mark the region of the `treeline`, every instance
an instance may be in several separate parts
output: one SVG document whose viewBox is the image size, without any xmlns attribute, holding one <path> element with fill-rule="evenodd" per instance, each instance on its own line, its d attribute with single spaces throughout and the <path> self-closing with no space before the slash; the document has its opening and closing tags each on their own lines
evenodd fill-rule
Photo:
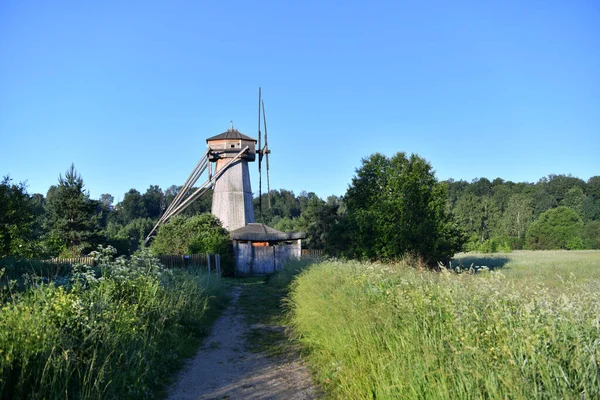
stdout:
<svg viewBox="0 0 600 400">
<path fill-rule="evenodd" d="M 115 204 L 113 194 L 103 194 L 97 199 L 91 199 L 82 179 L 73 164 L 64 175 L 60 175 L 57 184 L 51 186 L 46 194 L 28 194 L 25 183 L 14 183 L 7 175 L 0 183 L 0 257 L 11 256 L 34 258 L 61 257 L 67 258 L 90 254 L 100 244 L 114 246 L 121 255 L 132 254 L 144 244 L 144 239 L 182 187 L 173 185 L 164 190 L 156 185 L 152 185 L 143 192 L 133 188 L 124 194 L 123 200 Z M 342 199 L 332 196 L 325 202 L 312 193 L 304 192 L 297 196 L 293 192 L 285 190 L 272 190 L 270 194 L 264 194 L 261 214 L 258 197 L 254 200 L 257 220 L 284 231 L 294 229 L 306 231 L 311 235 L 305 244 L 312 248 L 324 248 L 323 237 L 335 223 Z M 184 211 L 165 232 L 170 243 L 160 240 L 156 243 L 157 251 L 168 252 L 188 252 L 187 246 L 177 250 L 177 240 L 188 225 L 209 225 L 214 223 L 206 218 L 189 218 L 210 212 L 212 204 L 212 194 L 210 190 Z M 197 242 L 191 247 L 196 251 L 202 251 Z"/>
<path fill-rule="evenodd" d="M 379 154 L 364 159 L 346 194 L 323 199 L 311 192 L 295 193 L 284 189 L 272 191 L 254 199 L 255 219 L 281 231 L 305 231 L 309 237 L 302 243 L 305 248 L 322 249 L 331 254 L 359 258 L 392 258 L 411 250 L 442 259 L 457 250 L 493 252 L 520 249 L 600 249 L 600 176 L 594 176 L 587 181 L 568 175 L 550 175 L 534 183 L 505 181 L 499 178 L 492 181 L 482 177 L 471 182 L 453 180 L 438 182 L 429 163 L 415 155 L 407 158 L 402 152 L 389 159 Z M 153 184 L 143 192 L 131 188 L 116 205 L 112 194 L 103 194 L 97 199 L 90 198 L 81 176 L 72 165 L 44 195 L 28 193 L 25 185 L 5 177 L 0 183 L 0 256 L 37 257 L 74 257 L 87 254 L 101 244 L 114 246 L 120 254 L 131 254 L 142 246 L 146 236 L 182 187 L 173 185 L 165 190 Z M 183 212 L 184 219 L 211 211 L 212 197 L 210 191 Z M 420 244 L 431 240 L 428 249 L 419 249 Z M 185 226 L 183 219 L 178 219 L 178 225 Z"/>
<path fill-rule="evenodd" d="M 450 180 L 444 183 L 449 187 L 446 207 L 467 237 L 465 251 L 492 251 L 518 249 L 600 249 L 600 176 L 591 177 L 587 182 L 579 178 L 568 175 L 549 175 L 534 183 L 504 181 L 499 178 L 492 181 L 485 178 L 476 179 L 471 182 Z"/>
<path fill-rule="evenodd" d="M 166 208 L 177 194 L 181 187 L 174 185 L 163 191 L 159 186 L 151 185 L 143 194 L 135 189 L 130 189 L 124 196 L 121 202 L 114 204 L 114 197 L 110 194 L 103 194 L 97 199 L 90 198 L 89 193 L 85 188 L 83 179 L 72 164 L 64 175 L 59 175 L 58 183 L 50 187 L 46 195 L 38 194 L 28 195 L 26 185 L 22 183 L 14 183 L 7 175 L 0 183 L 0 257 L 7 256 L 34 258 L 61 257 L 76 257 L 88 254 L 100 245 L 110 245 L 116 248 L 121 255 L 131 254 L 142 246 L 145 238 Z M 210 211 L 211 197 L 208 193 L 189 207 L 183 214 L 188 217 Z"/>
</svg>

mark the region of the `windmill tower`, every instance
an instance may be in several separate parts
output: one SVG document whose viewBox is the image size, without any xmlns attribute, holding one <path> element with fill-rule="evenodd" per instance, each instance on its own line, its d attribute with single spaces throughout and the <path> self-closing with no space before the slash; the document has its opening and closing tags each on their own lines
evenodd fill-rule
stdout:
<svg viewBox="0 0 600 400">
<path fill-rule="evenodd" d="M 208 161 L 216 163 L 215 173 L 223 172 L 214 184 L 212 206 L 212 213 L 220 219 L 224 227 L 231 231 L 255 222 L 248 162 L 255 161 L 257 140 L 243 134 L 233 127 L 227 131 L 207 139 L 208 153 Z M 236 160 L 231 162 L 232 158 Z"/>
</svg>

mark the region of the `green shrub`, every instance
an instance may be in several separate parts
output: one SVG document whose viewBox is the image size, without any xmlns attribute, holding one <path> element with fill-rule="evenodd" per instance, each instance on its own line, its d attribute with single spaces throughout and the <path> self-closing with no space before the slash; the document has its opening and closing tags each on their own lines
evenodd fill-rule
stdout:
<svg viewBox="0 0 600 400">
<path fill-rule="evenodd" d="M 476 236 L 473 240 L 468 242 L 465 247 L 467 252 L 489 253 L 504 252 L 508 252 L 512 251 L 509 238 L 503 237 L 495 237 L 490 239 L 486 239 L 484 242 L 480 242 Z"/>
<path fill-rule="evenodd" d="M 218 218 L 209 213 L 192 216 L 194 217 L 178 216 L 171 219 L 168 223 L 161 226 L 151 244 L 151 249 L 154 254 L 159 255 L 178 255 L 212 253 L 216 253 L 221 255 L 221 269 L 224 276 L 234 276 L 234 266 L 232 242 L 230 238 L 229 233 L 222 225 Z"/>
</svg>

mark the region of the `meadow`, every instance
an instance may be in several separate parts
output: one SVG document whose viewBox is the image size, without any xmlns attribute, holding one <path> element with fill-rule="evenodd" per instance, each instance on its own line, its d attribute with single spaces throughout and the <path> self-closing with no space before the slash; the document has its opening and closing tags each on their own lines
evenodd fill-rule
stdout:
<svg viewBox="0 0 600 400">
<path fill-rule="evenodd" d="M 301 346 L 315 378 L 329 398 L 360 399 L 374 398 L 431 399 L 484 399 L 600 398 L 600 251 L 521 251 L 494 255 L 458 254 L 452 262 L 452 270 L 436 272 L 415 268 L 415 260 L 408 259 L 392 264 L 365 263 L 349 261 L 323 261 L 306 269 L 292 282 L 287 302 L 291 333 Z"/>
<path fill-rule="evenodd" d="M 23 399 L 83 398 L 88 399 L 142 399 L 154 397 L 169 383 L 169 374 L 179 366 L 183 357 L 193 354 L 199 343 L 199 338 L 210 326 L 212 321 L 218 314 L 224 290 L 219 279 L 197 270 L 168 270 L 162 267 L 157 259 L 146 253 L 139 253 L 129 258 L 114 258 L 115 249 L 107 248 L 95 254 L 98 266 L 76 265 L 63 271 L 59 275 L 41 276 L 30 272 L 39 272 L 39 265 L 32 264 L 23 280 L 11 279 L 22 266 L 8 265 L 0 271 L 0 398 Z"/>
</svg>

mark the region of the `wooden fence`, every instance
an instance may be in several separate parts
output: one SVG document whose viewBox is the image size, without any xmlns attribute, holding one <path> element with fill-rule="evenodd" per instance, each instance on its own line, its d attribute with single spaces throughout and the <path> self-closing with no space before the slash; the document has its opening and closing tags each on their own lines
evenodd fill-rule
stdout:
<svg viewBox="0 0 600 400">
<path fill-rule="evenodd" d="M 94 257 L 77 257 L 75 258 L 54 258 L 47 260 L 42 260 L 44 262 L 56 265 L 65 264 L 71 265 L 76 264 L 83 264 L 93 266 L 96 264 Z"/>
<path fill-rule="evenodd" d="M 207 267 L 209 274 L 213 269 L 220 277 L 221 271 L 220 254 L 193 254 L 191 255 L 162 255 L 157 257 L 163 265 L 168 268 L 183 268 L 193 266 L 203 266 Z M 82 264 L 94 266 L 97 263 L 93 257 L 80 257 L 76 258 L 55 258 L 43 261 L 55 265 L 65 265 Z"/>
<path fill-rule="evenodd" d="M 162 255 L 158 256 L 160 261 L 165 267 L 172 268 L 183 268 L 191 266 L 206 266 L 209 273 L 214 269 L 218 276 L 221 276 L 220 254 L 193 254 L 191 255 Z"/>
<path fill-rule="evenodd" d="M 315 249 L 302 249 L 301 252 L 301 254 L 303 258 L 319 258 L 323 256 L 323 250 Z"/>
</svg>

